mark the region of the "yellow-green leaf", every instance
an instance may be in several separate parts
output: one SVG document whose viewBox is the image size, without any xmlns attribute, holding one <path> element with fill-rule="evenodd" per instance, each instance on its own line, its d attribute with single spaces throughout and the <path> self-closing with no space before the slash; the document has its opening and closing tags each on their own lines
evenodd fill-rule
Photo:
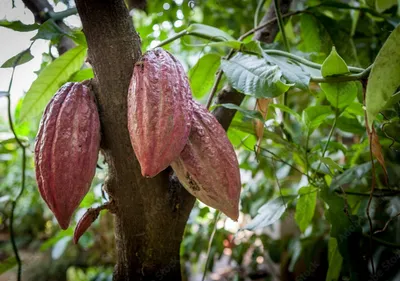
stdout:
<svg viewBox="0 0 400 281">
<path fill-rule="evenodd" d="M 349 70 L 346 63 L 340 56 L 337 52 L 335 48 L 336 47 L 333 47 L 331 52 L 327 58 L 325 60 L 322 65 L 321 72 L 323 77 L 327 77 L 330 76 L 348 74 Z"/>
<path fill-rule="evenodd" d="M 43 70 L 32 84 L 25 96 L 23 102 L 20 115 L 20 121 L 24 121 L 25 119 L 35 117 L 42 113 L 46 105 L 61 85 L 67 82 L 70 76 L 81 68 L 86 54 L 87 48 L 83 46 L 78 46 L 65 53 L 50 64 Z"/>
<path fill-rule="evenodd" d="M 366 108 L 369 128 L 371 128 L 374 120 L 378 114 L 385 106 L 400 85 L 400 26 L 396 26 L 398 27 L 393 31 L 384 44 L 378 54 L 373 65 L 368 81 L 366 92 Z"/>
</svg>

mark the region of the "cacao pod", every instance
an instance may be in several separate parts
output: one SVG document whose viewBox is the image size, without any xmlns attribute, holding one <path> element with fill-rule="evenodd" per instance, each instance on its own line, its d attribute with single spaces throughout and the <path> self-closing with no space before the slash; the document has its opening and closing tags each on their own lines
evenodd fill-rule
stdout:
<svg viewBox="0 0 400 281">
<path fill-rule="evenodd" d="M 137 158 L 140 164 L 142 175 L 146 177 L 152 177 L 168 167 L 172 161 L 177 158 L 187 142 L 190 131 L 192 110 L 191 109 L 191 101 L 192 97 L 188 79 L 181 64 L 170 54 L 160 48 L 146 52 L 143 56 L 140 62 L 136 63 L 130 85 L 128 95 L 128 126 L 131 143 Z"/>
<path fill-rule="evenodd" d="M 77 243 L 79 239 L 86 231 L 98 217 L 100 212 L 96 209 L 88 209 L 87 211 L 81 218 L 78 222 L 75 229 L 73 239 L 74 244 L 78 244 Z"/>
<path fill-rule="evenodd" d="M 193 195 L 208 206 L 218 209 L 234 220 L 237 220 L 239 212 L 238 208 L 241 186 L 239 166 L 235 152 L 223 128 L 211 113 L 205 107 L 193 101 L 193 111 L 191 131 L 187 144 L 177 160 L 171 163 L 171 165 L 182 185 Z"/>
<path fill-rule="evenodd" d="M 59 90 L 48 104 L 42 117 L 35 145 L 35 161 L 36 177 L 41 196 L 55 215 L 62 229 L 67 229 L 72 215 L 88 191 L 95 173 L 100 143 L 100 123 L 96 103 L 88 87 L 79 83 L 67 83 Z"/>
</svg>

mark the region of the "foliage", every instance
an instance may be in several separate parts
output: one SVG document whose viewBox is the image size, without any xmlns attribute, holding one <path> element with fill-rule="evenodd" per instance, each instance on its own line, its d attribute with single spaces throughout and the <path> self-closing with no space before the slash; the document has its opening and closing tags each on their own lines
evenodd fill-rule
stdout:
<svg viewBox="0 0 400 281">
<path fill-rule="evenodd" d="M 299 13 L 285 18 L 285 27 L 273 44 L 259 44 L 241 36 L 255 26 L 248 16 L 256 14 L 257 1 L 219 1 L 176 1 L 148 1 L 148 13 L 133 11 L 134 24 L 142 39 L 143 52 L 160 44 L 186 63 L 194 96 L 204 103 L 215 83 L 215 73 L 221 69 L 224 74 L 216 90 L 229 83 L 246 97 L 240 106 L 232 104 L 216 105 L 238 110 L 227 133 L 239 156 L 243 186 L 241 198 L 241 215 L 238 223 L 221 216 L 214 225 L 215 211 L 199 202 L 190 215 L 180 255 L 191 267 L 186 274 L 192 276 L 213 270 L 215 263 L 225 261 L 228 277 L 234 280 L 264 273 L 269 263 L 280 264 L 281 272 L 267 272 L 274 278 L 289 276 L 298 280 L 368 280 L 395 280 L 399 273 L 398 230 L 400 166 L 400 122 L 399 83 L 400 63 L 399 40 L 400 24 L 398 1 L 300 1 L 291 8 Z M 50 46 L 56 46 L 64 35 L 74 40 L 78 46 L 54 59 L 40 71 L 38 77 L 15 109 L 16 131 L 21 140 L 30 145 L 27 150 L 26 187 L 15 211 L 15 230 L 18 247 L 50 252 L 53 260 L 68 260 L 65 270 L 68 280 L 110 280 L 113 243 L 111 215 L 103 214 L 81 238 L 78 250 L 72 243 L 72 228 L 62 232 L 37 192 L 32 161 L 32 148 L 40 114 L 56 89 L 66 81 L 80 81 L 94 77 L 93 71 L 84 61 L 87 49 L 85 38 L 79 30 L 61 31 L 51 19 L 41 25 L 1 20 L 0 25 L 18 32 L 39 30 L 33 39 L 47 39 Z M 4 118 L 0 122 L 0 230 L 8 233 L 11 206 L 21 187 L 21 151 Z M 107 170 L 101 158 L 92 190 L 85 198 L 76 214 L 75 223 L 87 208 L 105 203 L 106 199 L 101 189 Z M 16 66 L 30 60 L 32 56 L 29 45 L 26 50 L 1 64 L 3 68 Z M 0 264 L 0 273 L 11 269 L 16 265 L 10 243 L 4 243 L 5 258 Z M 256 109 L 257 99 L 271 99 L 266 116 Z M 90 254 L 85 266 L 79 269 L 73 261 L 82 251 Z M 216 232 L 209 250 L 210 261 L 206 266 L 205 257 L 214 228 Z M 263 135 L 256 134 L 255 120 L 262 120 Z M 284 52 L 283 37 L 287 39 L 291 52 Z M 77 252 L 70 256 L 71 249 Z"/>
</svg>

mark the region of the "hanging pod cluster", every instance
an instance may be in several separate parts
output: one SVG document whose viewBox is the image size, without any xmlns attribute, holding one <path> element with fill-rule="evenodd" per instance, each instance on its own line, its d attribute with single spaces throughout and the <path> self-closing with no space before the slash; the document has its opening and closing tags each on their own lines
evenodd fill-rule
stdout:
<svg viewBox="0 0 400 281">
<path fill-rule="evenodd" d="M 204 107 L 193 100 L 188 79 L 182 66 L 171 54 L 160 48 L 145 53 L 140 61 L 135 64 L 127 98 L 128 108 L 127 116 L 129 133 L 132 146 L 141 167 L 143 177 L 153 177 L 168 167 L 172 167 L 183 186 L 193 195 L 206 204 L 221 211 L 234 220 L 238 218 L 238 208 L 241 186 L 239 168 L 235 152 L 222 127 L 212 114 Z M 93 95 L 88 87 L 81 83 L 67 83 L 56 93 L 45 109 L 40 125 L 35 145 L 35 160 L 36 176 L 40 193 L 42 197 L 54 214 L 62 229 L 68 228 L 73 213 L 89 190 L 95 172 L 100 143 L 100 124 L 98 111 Z M 75 243 L 98 216 L 89 211 L 81 219 L 75 231 L 74 239 Z"/>
<path fill-rule="evenodd" d="M 222 127 L 212 114 L 205 108 L 193 100 L 188 79 L 181 64 L 170 53 L 160 48 L 145 53 L 142 58 L 135 66 L 128 93 L 128 128 L 133 149 L 141 166 L 142 175 L 146 177 L 152 177 L 171 165 L 182 185 L 193 195 L 206 204 L 221 211 L 234 220 L 238 219 L 238 208 L 241 186 L 239 168 L 235 152 Z"/>
</svg>

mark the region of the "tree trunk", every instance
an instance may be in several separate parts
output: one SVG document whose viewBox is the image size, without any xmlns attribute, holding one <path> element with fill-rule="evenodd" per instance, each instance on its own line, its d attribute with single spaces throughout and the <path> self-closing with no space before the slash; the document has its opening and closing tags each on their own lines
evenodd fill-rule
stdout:
<svg viewBox="0 0 400 281">
<path fill-rule="evenodd" d="M 194 203 L 194 198 L 182 188 L 174 189 L 176 185 L 170 186 L 168 170 L 151 179 L 146 179 L 141 176 L 140 167 L 135 157 L 129 138 L 127 126 L 127 92 L 134 65 L 141 55 L 140 44 L 140 39 L 133 27 L 131 18 L 122 0 L 75 0 L 88 44 L 88 59 L 94 69 L 95 77 L 92 84 L 97 98 L 102 130 L 102 140 L 101 147 L 109 168 L 109 173 L 104 188 L 115 203 L 115 233 L 117 252 L 117 263 L 114 273 L 114 280 L 118 281 L 141 280 L 181 280 L 181 275 L 179 255 L 180 245 L 187 220 Z"/>
<path fill-rule="evenodd" d="M 109 173 L 104 187 L 115 203 L 115 233 L 117 252 L 117 263 L 114 273 L 114 281 L 168 280 L 181 281 L 181 276 L 179 252 L 185 226 L 195 200 L 179 183 L 169 178 L 169 172 L 165 171 L 152 179 L 146 179 L 141 176 L 139 164 L 136 159 L 128 135 L 126 114 L 127 110 L 126 100 L 129 83 L 133 71 L 134 63 L 140 58 L 140 39 L 132 24 L 132 20 L 122 0 L 75 0 L 88 44 L 88 59 L 94 68 L 95 78 L 92 83 L 97 98 L 102 128 L 102 141 L 101 148 L 109 167 Z M 244 96 L 228 86 L 218 97 L 217 103 L 233 102 L 239 106 Z M 222 125 L 227 130 L 236 111 L 219 107 L 213 113 Z M 271 42 L 276 34 L 276 25 L 270 25 L 272 36 L 267 41 Z"/>
</svg>

